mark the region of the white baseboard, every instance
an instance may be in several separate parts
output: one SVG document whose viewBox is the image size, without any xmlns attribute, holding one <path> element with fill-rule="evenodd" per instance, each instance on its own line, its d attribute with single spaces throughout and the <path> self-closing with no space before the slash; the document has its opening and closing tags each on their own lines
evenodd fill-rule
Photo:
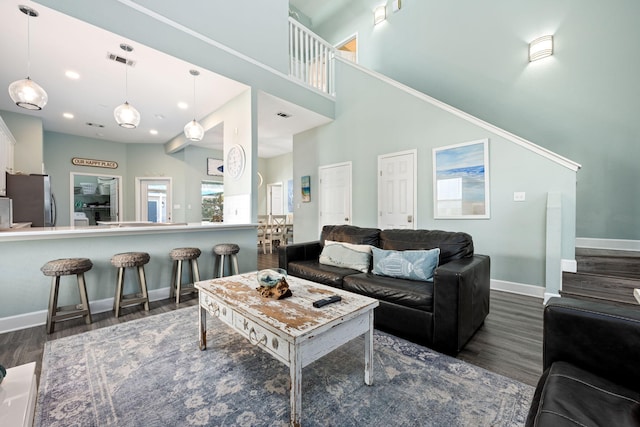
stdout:
<svg viewBox="0 0 640 427">
<path fill-rule="evenodd" d="M 545 293 L 545 288 L 540 286 L 531 285 L 513 282 L 492 279 L 490 284 L 491 289 L 501 291 L 508 292 L 521 295 L 529 296 L 542 299 Z"/>
<path fill-rule="evenodd" d="M 576 238 L 576 247 L 582 248 L 603 249 L 617 250 L 640 251 L 640 240 L 607 239 L 591 238 Z"/>
<path fill-rule="evenodd" d="M 561 297 L 561 295 L 559 294 L 553 293 L 549 293 L 545 292 L 544 295 L 544 305 L 546 305 L 550 298 L 555 297 Z"/>
<path fill-rule="evenodd" d="M 561 262 L 561 270 L 564 272 L 576 273 L 577 271 L 577 261 L 574 259 L 571 260 L 567 259 L 562 259 Z"/>
<path fill-rule="evenodd" d="M 47 317 L 47 309 L 34 312 L 0 318 L 0 333 L 9 332 L 38 326 L 45 325 Z M 114 298 L 106 298 L 106 299 L 91 301 L 89 303 L 92 315 L 113 310 L 113 306 Z M 157 301 L 169 298 L 169 287 L 148 291 L 149 301 Z"/>
</svg>

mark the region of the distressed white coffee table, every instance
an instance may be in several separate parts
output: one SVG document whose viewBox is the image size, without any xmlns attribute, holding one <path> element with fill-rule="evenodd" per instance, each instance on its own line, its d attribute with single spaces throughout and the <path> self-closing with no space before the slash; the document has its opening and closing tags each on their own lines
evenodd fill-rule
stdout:
<svg viewBox="0 0 640 427">
<path fill-rule="evenodd" d="M 255 272 L 222 278 L 198 282 L 194 285 L 199 289 L 199 341 L 201 350 L 206 349 L 206 312 L 217 317 L 259 347 L 289 367 L 291 384 L 290 393 L 291 425 L 299 426 L 301 418 L 301 376 L 302 368 L 360 335 L 365 335 L 364 356 L 364 383 L 372 385 L 373 347 L 373 318 L 374 308 L 379 305 L 378 300 L 290 276 L 286 279 L 294 296 L 281 300 L 263 299 L 255 289 L 258 285 Z M 314 308 L 312 302 L 334 294 L 340 295 L 343 300 L 320 308 Z"/>
</svg>

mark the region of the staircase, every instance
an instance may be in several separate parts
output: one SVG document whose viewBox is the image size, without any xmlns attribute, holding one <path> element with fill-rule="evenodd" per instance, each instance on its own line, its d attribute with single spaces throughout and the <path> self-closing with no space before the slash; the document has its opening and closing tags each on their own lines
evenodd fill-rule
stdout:
<svg viewBox="0 0 640 427">
<path fill-rule="evenodd" d="M 638 303 L 633 295 L 633 290 L 640 287 L 640 252 L 634 251 L 608 250 L 602 249 L 576 248 L 577 273 L 563 273 L 562 289 L 559 293 L 563 296 L 581 299 L 604 301 L 619 305 L 632 305 L 638 307 Z"/>
</svg>

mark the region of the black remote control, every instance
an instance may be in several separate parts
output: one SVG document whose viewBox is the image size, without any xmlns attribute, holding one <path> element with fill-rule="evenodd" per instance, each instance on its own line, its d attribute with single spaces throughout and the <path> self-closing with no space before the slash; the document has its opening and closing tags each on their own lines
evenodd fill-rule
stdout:
<svg viewBox="0 0 640 427">
<path fill-rule="evenodd" d="M 333 295 L 326 298 L 318 300 L 313 302 L 313 306 L 317 308 L 319 308 L 332 303 L 336 302 L 341 301 L 342 298 L 338 295 Z"/>
</svg>

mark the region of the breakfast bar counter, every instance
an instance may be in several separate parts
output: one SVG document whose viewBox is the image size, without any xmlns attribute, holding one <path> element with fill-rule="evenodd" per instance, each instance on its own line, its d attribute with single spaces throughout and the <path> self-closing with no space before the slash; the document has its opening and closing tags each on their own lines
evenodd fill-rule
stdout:
<svg viewBox="0 0 640 427">
<path fill-rule="evenodd" d="M 61 258 L 85 257 L 92 261 L 94 267 L 85 273 L 87 290 L 92 313 L 112 310 L 118 270 L 111 265 L 110 260 L 113 254 L 136 251 L 149 253 L 151 260 L 145 268 L 150 301 L 168 298 L 172 264 L 169 253 L 172 249 L 182 247 L 197 247 L 203 252 L 198 261 L 202 281 L 213 277 L 213 246 L 220 243 L 234 243 L 240 246 L 238 257 L 240 272 L 256 270 L 257 264 L 257 224 L 193 223 L 183 223 L 161 224 L 128 222 L 86 227 L 42 227 L 15 229 L 0 232 L 0 333 L 45 323 L 49 297 L 50 279 L 42 274 L 40 268 L 48 261 Z M 60 304 L 74 304 L 78 302 L 77 286 L 63 281 L 60 286 Z M 125 288 L 135 286 L 133 274 L 126 278 Z"/>
</svg>

